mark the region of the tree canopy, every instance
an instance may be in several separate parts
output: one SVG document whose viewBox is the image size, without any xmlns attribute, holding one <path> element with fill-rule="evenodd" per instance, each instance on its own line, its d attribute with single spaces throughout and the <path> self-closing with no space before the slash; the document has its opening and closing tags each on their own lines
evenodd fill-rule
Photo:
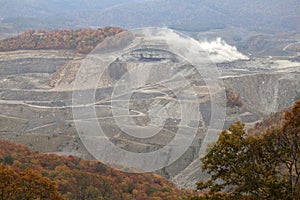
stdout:
<svg viewBox="0 0 300 200">
<path fill-rule="evenodd" d="M 144 199 L 155 200 L 177 200 L 187 199 L 193 192 L 184 190 L 179 190 L 174 184 L 158 175 L 147 173 L 143 174 L 127 173 L 121 172 L 108 167 L 98 161 L 90 161 L 72 156 L 65 157 L 52 154 L 42 154 L 27 147 L 3 140 L 0 140 L 0 199 L 11 200 L 55 199 L 86 200 L 97 200 L 101 199 L 106 200 L 125 199 L 146 200 Z"/>
<path fill-rule="evenodd" d="M 220 199 L 292 199 L 299 199 L 300 195 L 300 185 L 299 181 L 300 175 L 300 99 L 291 109 L 284 112 L 284 120 L 279 121 L 280 125 L 272 126 L 268 129 L 264 127 L 262 132 L 258 135 L 254 135 L 247 133 L 242 122 L 237 122 L 228 129 L 221 132 L 218 140 L 211 150 L 201 159 L 203 163 L 203 169 L 207 171 L 211 176 L 209 180 L 205 182 L 200 182 L 196 185 L 199 190 L 208 192 L 205 198 Z"/>
<path fill-rule="evenodd" d="M 51 32 L 50 31 L 42 30 L 36 32 L 35 30 L 29 30 L 17 36 L 0 41 L 0 51 L 30 50 L 40 50 L 44 49 L 48 50 L 61 49 L 65 49 L 74 50 L 80 53 L 89 53 L 93 49 L 106 38 L 115 35 L 125 30 L 120 28 L 110 27 L 106 27 L 104 28 L 96 29 L 66 30 L 59 30 Z"/>
<path fill-rule="evenodd" d="M 35 199 L 56 200 L 64 200 L 63 196 L 59 193 L 57 184 L 48 178 L 44 177 L 36 171 L 31 169 L 28 169 L 22 172 L 17 172 L 9 166 L 5 166 L 0 163 L 0 175 L 1 179 L 0 186 L 0 200 L 31 200 Z"/>
</svg>

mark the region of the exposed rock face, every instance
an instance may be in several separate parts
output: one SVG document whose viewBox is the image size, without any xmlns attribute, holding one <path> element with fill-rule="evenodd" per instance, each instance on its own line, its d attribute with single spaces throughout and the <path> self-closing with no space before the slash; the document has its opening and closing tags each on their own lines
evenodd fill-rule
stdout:
<svg viewBox="0 0 300 200">
<path fill-rule="evenodd" d="M 64 51 L 23 51 L 21 52 L 9 52 L 0 54 L 1 63 L 0 68 L 0 111 L 0 137 L 5 138 L 28 145 L 44 152 L 58 152 L 64 154 L 71 154 L 84 157 L 90 156 L 82 144 L 76 132 L 72 114 L 72 89 L 77 72 L 83 59 L 82 55 Z M 197 135 L 193 143 L 183 155 L 174 163 L 158 172 L 172 180 L 181 187 L 193 188 L 196 181 L 206 177 L 199 177 L 200 172 L 199 151 L 205 133 L 210 122 L 211 108 L 209 92 L 202 78 L 193 71 L 191 65 L 181 61 L 170 52 L 158 50 L 154 48 L 139 49 L 123 56 L 113 62 L 99 79 L 98 88 L 95 94 L 95 106 L 98 119 L 112 142 L 119 147 L 129 151 L 138 152 L 147 152 L 159 149 L 168 143 L 175 135 L 181 120 L 180 115 L 180 107 L 176 101 L 176 97 L 173 92 L 159 85 L 152 85 L 142 88 L 138 88 L 131 98 L 129 109 L 134 122 L 141 126 L 158 123 L 155 119 L 167 113 L 164 129 L 160 133 L 160 137 L 153 137 L 147 140 L 140 140 L 124 134 L 117 125 L 114 120 L 111 103 L 111 95 L 113 91 L 113 85 L 127 72 L 138 66 L 157 65 L 157 69 L 149 73 L 152 81 L 171 73 L 170 68 L 175 69 L 186 77 L 193 86 L 197 94 L 200 106 L 199 110 L 202 116 L 199 123 L 191 123 L 187 125 L 186 130 L 197 130 Z M 259 60 L 254 60 L 231 63 L 225 63 L 217 65 L 222 75 L 226 88 L 240 94 L 243 104 L 242 108 L 235 108 L 234 112 L 229 112 L 225 122 L 225 127 L 236 120 L 240 119 L 248 123 L 252 123 L 260 119 L 265 115 L 291 105 L 300 95 L 300 65 L 296 64 L 292 66 L 265 61 L 268 64 L 264 64 Z M 184 90 L 176 80 L 170 80 L 176 90 Z M 97 66 L 89 70 L 97 70 Z M 131 125 L 125 128 L 131 129 Z M 142 127 L 140 131 L 146 131 Z M 82 91 L 83 96 L 86 91 Z"/>
<path fill-rule="evenodd" d="M 246 75 L 241 77 L 237 77 L 225 78 L 224 80 L 227 87 L 232 88 L 241 95 L 244 104 L 247 110 L 264 115 L 268 115 L 273 112 L 277 112 L 277 111 L 291 106 L 299 96 L 300 92 L 300 73 L 295 71 L 287 74 L 286 72 L 264 73 L 260 74 Z"/>
<path fill-rule="evenodd" d="M 48 78 L 59 69 L 69 60 L 73 60 L 76 54 L 66 51 L 54 51 L 26 51 L 4 52 L 0 52 L 0 78 L 0 88 L 23 89 L 32 89 L 37 87 L 41 87 Z"/>
</svg>

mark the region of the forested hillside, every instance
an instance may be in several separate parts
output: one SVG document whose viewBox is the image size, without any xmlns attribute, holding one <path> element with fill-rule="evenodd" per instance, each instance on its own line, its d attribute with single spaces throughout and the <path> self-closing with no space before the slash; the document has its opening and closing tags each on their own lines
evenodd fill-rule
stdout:
<svg viewBox="0 0 300 200">
<path fill-rule="evenodd" d="M 298 100 L 293 107 L 272 115 L 269 119 L 265 119 L 252 130 L 248 132 L 244 129 L 244 124 L 241 122 L 237 122 L 228 129 L 221 132 L 218 141 L 202 159 L 203 167 L 211 176 L 210 180 L 198 183 L 198 190 L 207 192 L 206 196 L 200 199 L 300 199 L 300 100 Z"/>
<path fill-rule="evenodd" d="M 179 200 L 186 199 L 191 192 L 178 190 L 172 183 L 158 175 L 152 174 L 132 174 L 120 172 L 107 167 L 99 162 L 95 161 L 90 161 L 71 156 L 67 157 L 58 156 L 54 154 L 42 154 L 38 152 L 21 145 L 6 141 L 0 139 L 0 199 L 10 200 L 11 199 L 16 200 L 47 199 L 94 200 L 104 199 L 107 200 L 125 199 L 150 200 L 172 200 L 177 199 Z"/>
<path fill-rule="evenodd" d="M 15 37 L 10 38 L 6 39 L 0 41 L 0 51 L 30 50 L 34 50 L 63 49 L 67 49 L 74 50 L 80 53 L 89 53 L 93 49 L 101 42 L 106 38 L 115 35 L 125 30 L 113 27 L 106 27 L 100 29 L 92 30 L 94 29 L 71 30 L 62 30 L 50 32 L 51 31 L 44 31 L 42 30 L 37 32 L 33 30 L 29 30 Z"/>
</svg>

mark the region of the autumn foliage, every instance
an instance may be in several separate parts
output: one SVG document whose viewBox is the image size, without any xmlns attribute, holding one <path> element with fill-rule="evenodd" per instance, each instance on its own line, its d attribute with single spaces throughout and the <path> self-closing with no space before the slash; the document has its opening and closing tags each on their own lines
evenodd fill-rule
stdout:
<svg viewBox="0 0 300 200">
<path fill-rule="evenodd" d="M 52 32 L 43 30 L 36 32 L 33 30 L 29 30 L 15 37 L 10 38 L 0 41 L 0 51 L 30 50 L 35 50 L 66 49 L 75 50 L 81 53 L 88 53 L 107 37 L 109 37 L 124 31 L 123 29 L 112 27 L 108 27 L 99 29 L 93 30 L 94 29 L 71 30 L 60 30 Z"/>
<path fill-rule="evenodd" d="M 230 90 L 226 90 L 227 104 L 227 106 L 232 108 L 237 107 L 241 107 L 243 105 L 241 99 L 240 94 L 236 93 L 234 93 L 234 92 Z"/>
<path fill-rule="evenodd" d="M 72 156 L 65 157 L 52 154 L 42 154 L 38 152 L 21 145 L 17 145 L 11 142 L 0 140 L 0 174 L 0 189 L 3 193 L 0 193 L 0 200 L 2 195 L 4 200 L 11 199 L 19 200 L 26 199 L 52 199 L 91 200 L 101 199 L 108 200 L 122 199 L 151 200 L 186 199 L 191 192 L 177 189 L 172 183 L 158 175 L 152 174 L 135 174 L 125 173 L 109 168 L 97 161 L 90 161 Z"/>
<path fill-rule="evenodd" d="M 294 200 L 300 198 L 300 100 L 298 100 L 293 107 L 277 114 L 273 114 L 271 118 L 265 120 L 256 126 L 260 133 L 251 131 L 250 135 L 244 128 L 244 124 L 240 122 L 231 125 L 229 129 L 221 132 L 218 141 L 203 159 L 202 157 L 203 167 L 211 176 L 210 180 L 203 182 L 199 182 L 197 186 L 200 191 L 204 190 L 209 191 L 205 197 L 193 199 L 283 199 Z"/>
<path fill-rule="evenodd" d="M 286 113 L 291 110 L 287 109 L 284 109 L 284 110 L 275 113 L 271 113 L 270 116 L 264 119 L 260 122 L 256 123 L 253 128 L 249 129 L 248 132 L 249 135 L 253 135 L 258 136 L 269 130 L 270 130 L 282 127 L 285 121 L 285 113 Z"/>
<path fill-rule="evenodd" d="M 31 169 L 27 169 L 21 172 L 16 171 L 9 166 L 5 166 L 0 163 L 0 175 L 1 179 L 0 186 L 0 199 L 3 200 L 16 200 L 14 199 L 22 200 L 39 199 L 60 200 L 66 199 L 59 193 L 57 184 L 48 178 L 44 177 L 36 171 Z"/>
</svg>

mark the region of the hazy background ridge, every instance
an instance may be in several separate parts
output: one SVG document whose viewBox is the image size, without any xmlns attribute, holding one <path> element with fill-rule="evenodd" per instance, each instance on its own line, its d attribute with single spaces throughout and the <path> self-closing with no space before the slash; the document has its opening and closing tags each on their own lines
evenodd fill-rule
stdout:
<svg viewBox="0 0 300 200">
<path fill-rule="evenodd" d="M 2 19 L 2 24 L 6 24 L 12 26 L 18 26 L 19 29 L 31 27 L 34 28 L 46 27 L 57 28 L 67 28 L 114 25 L 129 28 L 147 26 L 181 26 L 197 28 L 222 28 L 225 26 L 236 26 L 253 30 L 259 30 L 271 32 L 293 30 L 300 30 L 300 0 L 288 0 L 284 1 L 274 0 L 266 0 L 262 1 L 256 0 L 228 0 L 224 1 L 220 0 L 213 1 L 207 0 L 135 0 L 103 0 L 99 1 L 95 0 L 66 0 L 62 1 L 56 0 L 26 0 L 22 1 L 18 0 L 0 0 L 0 16 Z M 20 26 L 23 20 L 28 20 Z M 23 27 L 25 23 L 29 27 Z"/>
</svg>

